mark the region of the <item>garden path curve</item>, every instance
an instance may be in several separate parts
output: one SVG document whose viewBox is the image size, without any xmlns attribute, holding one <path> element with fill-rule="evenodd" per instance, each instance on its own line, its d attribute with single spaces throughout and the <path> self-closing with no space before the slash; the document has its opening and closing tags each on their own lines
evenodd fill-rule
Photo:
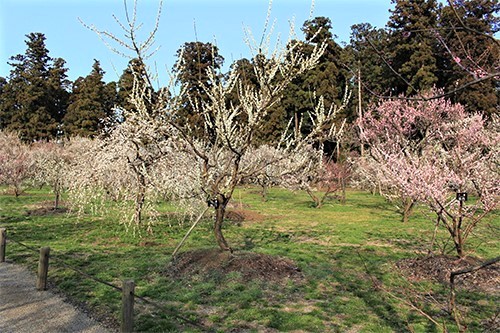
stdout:
<svg viewBox="0 0 500 333">
<path fill-rule="evenodd" d="M 41 333 L 52 332 L 56 333 L 63 332 L 102 333 L 110 332 L 81 311 L 68 303 L 64 302 L 63 298 L 49 291 L 39 291 L 35 288 L 36 278 L 34 274 L 21 266 L 10 263 L 4 262 L 0 264 L 0 332 L 5 333 Z"/>
</svg>

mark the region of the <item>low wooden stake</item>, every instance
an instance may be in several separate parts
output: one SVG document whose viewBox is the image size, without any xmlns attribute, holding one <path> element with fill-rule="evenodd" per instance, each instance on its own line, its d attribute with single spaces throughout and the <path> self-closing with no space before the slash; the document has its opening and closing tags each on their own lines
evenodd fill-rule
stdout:
<svg viewBox="0 0 500 333">
<path fill-rule="evenodd" d="M 5 262 L 6 244 L 6 229 L 4 228 L 0 228 L 0 262 Z"/>
<path fill-rule="evenodd" d="M 47 288 L 47 278 L 48 274 L 49 260 L 50 248 L 48 247 L 42 247 L 40 250 L 40 256 L 38 270 L 37 289 L 40 290 L 46 290 Z"/>
<path fill-rule="evenodd" d="M 133 280 L 124 280 L 122 287 L 122 315 L 121 328 L 121 332 L 125 333 L 129 333 L 133 332 L 133 316 L 134 300 L 134 296 L 135 284 Z"/>
</svg>

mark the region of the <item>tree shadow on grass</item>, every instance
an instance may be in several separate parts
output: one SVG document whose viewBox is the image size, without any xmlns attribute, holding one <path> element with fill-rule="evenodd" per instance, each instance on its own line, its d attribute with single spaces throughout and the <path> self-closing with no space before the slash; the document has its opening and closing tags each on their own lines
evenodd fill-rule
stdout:
<svg viewBox="0 0 500 333">
<path fill-rule="evenodd" d="M 21 222 L 23 222 L 27 219 L 23 216 L 1 216 L 0 214 L 0 227 L 3 228 L 9 228 L 9 226 L 14 225 Z"/>
<path fill-rule="evenodd" d="M 396 332 L 412 332 L 410 325 L 412 323 L 420 322 L 422 318 L 411 314 L 407 316 L 401 311 L 402 305 L 381 288 L 381 280 L 379 279 L 384 273 L 381 269 L 380 261 L 375 253 L 364 252 L 360 254 L 357 249 L 343 249 L 335 255 L 335 260 L 340 261 L 344 260 L 349 261 L 349 267 L 342 267 L 338 269 L 334 269 L 331 276 L 335 284 L 345 292 L 352 295 L 363 303 L 370 312 L 386 325 Z M 439 332 L 439 330 L 433 323 L 429 322 L 426 328 L 426 332 Z"/>
</svg>

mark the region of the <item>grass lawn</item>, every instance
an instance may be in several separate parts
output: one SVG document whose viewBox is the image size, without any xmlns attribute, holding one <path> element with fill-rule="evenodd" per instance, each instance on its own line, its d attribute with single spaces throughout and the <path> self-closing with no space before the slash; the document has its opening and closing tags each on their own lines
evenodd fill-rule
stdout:
<svg viewBox="0 0 500 333">
<path fill-rule="evenodd" d="M 121 294 L 112 288 L 87 278 L 64 266 L 69 265 L 97 278 L 118 285 L 125 279 L 135 279 L 137 294 L 166 306 L 165 312 L 137 301 L 135 326 L 138 331 L 152 332 L 203 331 L 179 317 L 195 321 L 204 327 L 221 332 L 442 332 L 441 328 L 423 316 L 421 310 L 452 332 L 459 331 L 450 315 L 446 312 L 449 286 L 430 280 L 409 281 L 396 267 L 398 260 L 426 256 L 434 226 L 420 206 L 408 224 L 402 223 L 392 207 L 383 198 L 359 191 L 348 191 L 346 203 L 328 202 L 322 209 L 314 209 L 307 194 L 271 188 L 265 203 L 254 188 L 242 188 L 235 193 L 232 210 L 247 218 L 241 222 L 226 222 L 225 235 L 237 256 L 249 252 L 282 257 L 293 261 L 300 272 L 300 277 L 277 280 L 247 279 L 237 272 L 222 274 L 219 270 L 195 272 L 189 275 L 176 275 L 169 272 L 172 252 L 190 225 L 173 223 L 168 205 L 158 207 L 164 214 L 159 217 L 152 235 L 135 236 L 120 224 L 111 204 L 104 214 L 79 217 L 65 213 L 46 213 L 35 210 L 53 197 L 45 190 L 31 190 L 19 198 L 5 194 L 0 194 L 0 227 L 7 228 L 8 236 L 31 247 L 50 246 L 52 255 L 49 279 L 53 287 L 70 297 L 73 301 L 91 309 L 96 316 L 114 325 L 118 323 Z M 471 332 L 498 327 L 499 299 L 498 285 L 491 291 L 458 289 L 457 300 L 465 323 Z M 497 256 L 500 221 L 497 213 L 481 223 L 468 243 L 468 250 L 476 257 L 487 259 Z M 214 247 L 211 221 L 208 217 L 191 235 L 180 252 Z M 6 259 L 36 269 L 38 254 L 22 246 L 9 241 Z M 453 256 L 453 248 L 444 229 L 439 231 L 436 246 Z"/>
</svg>

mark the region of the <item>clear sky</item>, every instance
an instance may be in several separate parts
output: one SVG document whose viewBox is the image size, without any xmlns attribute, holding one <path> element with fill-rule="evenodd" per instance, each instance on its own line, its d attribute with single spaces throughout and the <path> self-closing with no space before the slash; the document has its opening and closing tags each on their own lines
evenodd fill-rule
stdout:
<svg viewBox="0 0 500 333">
<path fill-rule="evenodd" d="M 120 19 L 124 19 L 123 0 L 0 0 L 0 76 L 8 77 L 11 67 L 7 63 L 9 57 L 19 54 L 24 54 L 26 49 L 25 35 L 34 32 L 44 33 L 47 39 L 46 44 L 51 57 L 60 57 L 66 60 L 69 78 L 73 80 L 80 76 L 85 76 L 90 73 L 93 59 L 98 59 L 106 72 L 105 81 L 117 80 L 126 66 L 129 60 L 116 55 L 105 46 L 95 33 L 87 29 L 79 22 L 79 18 L 87 24 L 122 35 L 118 26 L 113 19 L 113 13 Z M 251 55 L 244 41 L 243 27 L 249 27 L 254 35 L 259 39 L 262 34 L 268 6 L 268 0 L 164 0 L 162 14 L 156 44 L 161 47 L 153 59 L 161 76 L 165 67 L 171 68 L 175 60 L 175 53 L 183 43 L 197 40 L 204 42 L 215 42 L 219 48 L 219 52 L 225 59 L 226 66 L 234 60 Z M 392 6 L 390 0 L 315 0 L 313 16 L 328 16 L 332 21 L 333 33 L 339 37 L 335 40 L 340 43 L 349 41 L 350 27 L 354 24 L 367 22 L 376 27 L 384 27 L 388 20 Z M 276 22 L 275 34 L 280 34 L 285 41 L 288 37 L 289 21 L 294 19 L 297 33 L 301 39 L 300 26 L 309 18 L 312 0 L 273 0 L 271 19 Z M 152 27 L 158 6 L 158 0 L 138 0 L 138 19 L 144 23 L 143 32 Z M 132 0 L 127 0 L 131 8 Z"/>
</svg>

